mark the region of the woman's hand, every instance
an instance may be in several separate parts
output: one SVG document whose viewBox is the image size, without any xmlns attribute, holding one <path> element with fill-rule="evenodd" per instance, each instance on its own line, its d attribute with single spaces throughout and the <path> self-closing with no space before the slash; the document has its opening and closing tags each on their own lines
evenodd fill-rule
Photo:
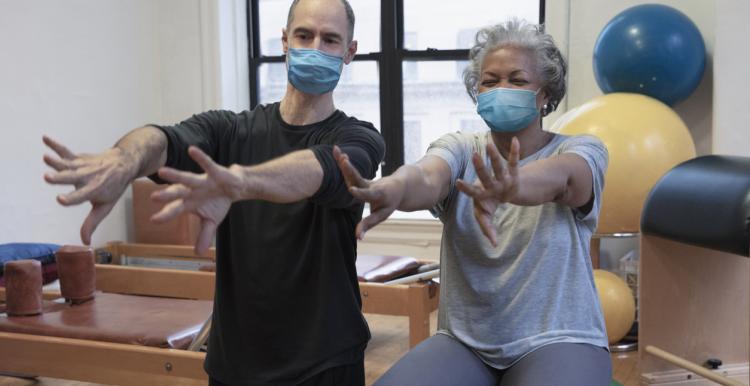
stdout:
<svg viewBox="0 0 750 386">
<path fill-rule="evenodd" d="M 91 236 L 101 221 L 110 213 L 117 201 L 136 174 L 134 161 L 125 156 L 122 150 L 116 147 L 99 154 L 75 154 L 65 146 L 44 135 L 43 142 L 56 153 L 57 157 L 47 154 L 43 158 L 45 163 L 56 171 L 45 173 L 44 178 L 50 184 L 73 185 L 75 189 L 69 193 L 57 195 L 57 200 L 61 205 L 68 206 L 75 205 L 88 201 L 92 204 L 92 208 L 83 223 L 80 232 L 82 242 L 86 245 L 91 245 Z"/>
<path fill-rule="evenodd" d="M 509 156 L 507 163 L 502 157 L 492 141 L 487 144 L 486 150 L 491 162 L 493 174 L 488 171 L 481 157 L 476 153 L 471 157 L 478 179 L 474 184 L 469 184 L 462 180 L 457 180 L 457 186 L 460 191 L 472 197 L 474 205 L 474 214 L 484 235 L 488 238 L 493 246 L 497 246 L 496 231 L 492 221 L 495 212 L 500 203 L 513 202 L 517 197 L 519 190 L 519 168 L 518 168 L 520 149 L 519 141 L 514 137 L 511 143 Z"/>
<path fill-rule="evenodd" d="M 166 222 L 186 212 L 194 213 L 201 219 L 201 225 L 198 239 L 195 246 L 195 252 L 202 255 L 207 252 L 213 240 L 217 227 L 225 217 L 232 203 L 242 198 L 243 188 L 243 168 L 238 165 L 233 165 L 227 168 L 217 164 L 207 155 L 198 148 L 191 146 L 188 150 L 190 157 L 198 163 L 205 172 L 204 174 L 197 174 L 164 167 L 159 170 L 159 177 L 173 184 L 166 188 L 153 193 L 152 197 L 155 201 L 163 203 L 164 207 L 157 213 L 152 216 L 151 220 L 158 223 Z"/>
<path fill-rule="evenodd" d="M 366 232 L 370 229 L 386 219 L 397 209 L 403 198 L 404 194 L 404 185 L 398 178 L 390 177 L 385 177 L 375 181 L 371 181 L 363 178 L 357 170 L 350 162 L 348 156 L 344 153 L 336 146 L 334 146 L 333 153 L 346 182 L 348 188 L 353 197 L 366 202 L 370 203 L 370 215 L 360 221 L 356 229 L 356 235 L 359 240 L 363 239 Z"/>
</svg>

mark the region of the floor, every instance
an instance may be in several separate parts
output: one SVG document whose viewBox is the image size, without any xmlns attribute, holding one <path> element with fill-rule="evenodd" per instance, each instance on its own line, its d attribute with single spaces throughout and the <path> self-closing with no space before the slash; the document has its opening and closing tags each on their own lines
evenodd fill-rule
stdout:
<svg viewBox="0 0 750 386">
<path fill-rule="evenodd" d="M 369 386 L 394 363 L 408 351 L 408 320 L 404 317 L 400 317 L 366 314 L 367 319 L 372 331 L 372 339 L 369 344 L 366 354 L 366 382 Z M 637 352 L 612 355 L 614 379 L 624 386 L 638 386 L 638 373 Z M 81 382 L 69 381 L 47 378 L 40 378 L 30 380 L 0 376 L 0 386 L 94 386 L 94 384 Z M 431 326 L 434 333 L 436 323 L 436 311 L 432 316 Z"/>
</svg>

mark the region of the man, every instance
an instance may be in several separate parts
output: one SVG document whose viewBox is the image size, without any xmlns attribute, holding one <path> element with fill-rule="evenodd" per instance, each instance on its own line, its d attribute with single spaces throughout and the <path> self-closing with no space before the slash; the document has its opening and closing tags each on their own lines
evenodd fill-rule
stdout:
<svg viewBox="0 0 750 386">
<path fill-rule="evenodd" d="M 354 15 L 346 0 L 295 0 L 292 5 L 282 39 L 287 58 L 289 84 L 281 102 L 257 107 L 239 114 L 226 111 L 212 111 L 199 114 L 171 127 L 148 126 L 134 130 L 120 140 L 113 148 L 97 155 L 77 155 L 45 136 L 45 143 L 59 154 L 60 158 L 45 155 L 45 162 L 57 171 L 44 176 L 52 184 L 73 184 L 77 190 L 57 197 L 64 206 L 90 201 L 93 208 L 81 227 L 82 242 L 89 244 L 91 234 L 133 178 L 146 175 L 174 183 L 152 197 L 166 205 L 151 219 L 164 222 L 184 212 L 195 212 L 201 219 L 201 229 L 196 246 L 198 253 L 207 250 L 216 233 L 217 253 L 217 280 L 212 329 L 205 368 L 213 385 L 364 385 L 363 352 L 370 335 L 362 314 L 355 267 L 356 247 L 355 226 L 360 220 L 363 206 L 350 195 L 335 162 L 333 151 L 345 153 L 362 174 L 372 178 L 384 154 L 384 141 L 372 125 L 346 116 L 334 107 L 332 93 L 343 65 L 352 62 L 358 43 L 352 39 Z"/>
</svg>

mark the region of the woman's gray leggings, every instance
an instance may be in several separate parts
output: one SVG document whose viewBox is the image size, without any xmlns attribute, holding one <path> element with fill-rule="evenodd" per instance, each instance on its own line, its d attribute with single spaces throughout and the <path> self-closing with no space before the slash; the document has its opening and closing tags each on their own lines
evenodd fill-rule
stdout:
<svg viewBox="0 0 750 386">
<path fill-rule="evenodd" d="M 374 386 L 452 386 L 456 385 L 485 386 L 609 386 L 611 381 L 611 357 L 606 349 L 589 344 L 561 343 L 550 344 L 536 350 L 524 357 L 509 368 L 502 370 L 495 369 L 487 365 L 472 351 L 455 339 L 443 334 L 436 334 L 418 345 L 403 357 L 376 382 Z"/>
</svg>

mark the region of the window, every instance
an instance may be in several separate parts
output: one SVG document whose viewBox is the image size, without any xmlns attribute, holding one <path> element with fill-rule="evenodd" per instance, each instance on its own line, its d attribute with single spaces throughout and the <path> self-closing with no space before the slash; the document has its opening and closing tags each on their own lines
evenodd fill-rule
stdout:
<svg viewBox="0 0 750 386">
<path fill-rule="evenodd" d="M 474 132 L 488 130 L 476 112 L 476 108 L 466 92 L 462 80 L 462 74 L 476 31 L 483 26 L 499 22 L 513 16 L 540 23 L 544 20 L 544 0 L 473 0 L 451 1 L 419 0 L 349 0 L 356 16 L 355 37 L 358 41 L 358 53 L 351 64 L 345 67 L 334 95 L 335 105 L 349 115 L 372 122 L 382 133 L 386 141 L 387 151 L 382 173 L 388 175 L 405 162 L 414 162 L 423 156 L 430 143 L 445 133 L 460 131 Z M 281 38 L 291 0 L 248 0 L 248 34 L 250 45 L 251 106 L 280 100 L 286 88 L 286 73 Z"/>
</svg>

